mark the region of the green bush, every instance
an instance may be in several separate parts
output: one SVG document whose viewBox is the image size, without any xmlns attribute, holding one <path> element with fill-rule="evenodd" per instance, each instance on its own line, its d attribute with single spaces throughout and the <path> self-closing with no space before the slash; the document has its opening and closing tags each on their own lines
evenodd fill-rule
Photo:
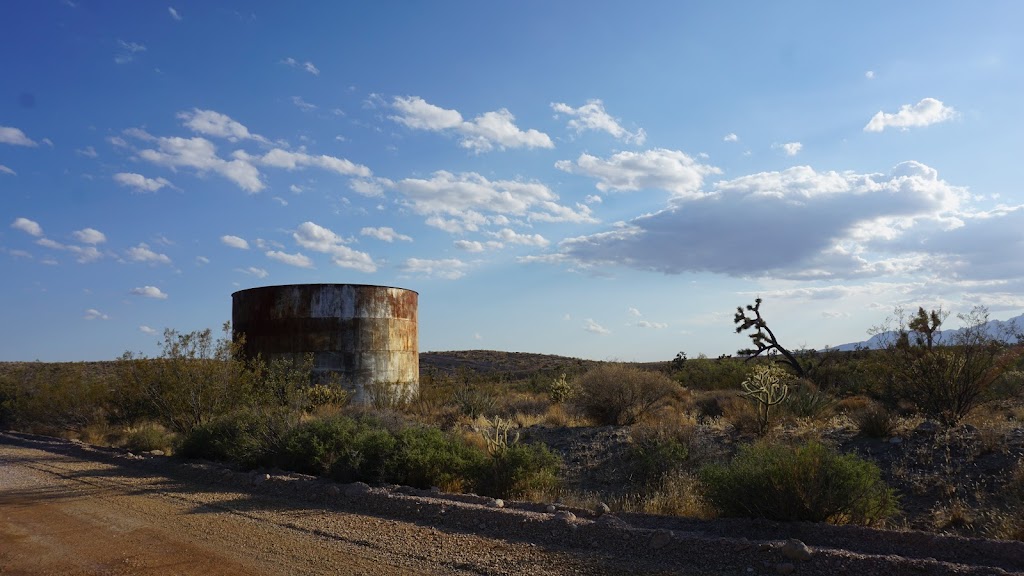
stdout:
<svg viewBox="0 0 1024 576">
<path fill-rule="evenodd" d="M 710 465 L 703 468 L 700 475 L 708 499 L 724 516 L 762 518 L 774 520 L 866 524 L 874 524 L 897 512 L 897 500 L 893 490 L 883 482 L 878 466 L 851 455 L 841 455 L 818 443 L 795 447 L 762 443 L 741 448 L 732 462 L 726 465 Z"/>
<path fill-rule="evenodd" d="M 515 444 L 492 455 L 489 465 L 482 468 L 476 484 L 479 492 L 497 497 L 511 497 L 542 493 L 551 493 L 559 484 L 559 458 L 542 444 Z"/>
<path fill-rule="evenodd" d="M 886 438 L 891 437 L 895 427 L 895 423 L 893 418 L 889 411 L 884 407 L 879 405 L 873 405 L 854 413 L 853 418 L 859 429 L 862 434 L 868 437 L 877 438 Z"/>
<path fill-rule="evenodd" d="M 646 371 L 626 365 L 611 364 L 599 366 L 582 375 L 576 383 L 577 392 L 571 401 L 588 417 L 599 425 L 632 425 L 662 405 L 679 386 L 673 381 L 662 373 Z"/>
<path fill-rule="evenodd" d="M 461 490 L 470 488 L 487 464 L 487 458 L 484 452 L 435 428 L 426 428 L 414 427 L 400 431 L 397 436 L 399 452 L 396 470 L 400 472 L 400 476 L 394 480 L 398 483 L 423 488 L 435 486 Z"/>
<path fill-rule="evenodd" d="M 662 427 L 635 431 L 626 456 L 632 479 L 642 485 L 652 487 L 660 484 L 667 475 L 681 471 L 690 459 L 690 441 L 685 436 L 687 432 L 680 431 L 674 434 Z M 687 433 L 692 434 L 692 429 Z"/>
<path fill-rule="evenodd" d="M 272 421 L 264 415 L 248 410 L 241 410 L 236 412 L 221 416 L 191 429 L 183 438 L 176 451 L 178 455 L 188 458 L 201 458 L 218 461 L 232 462 L 247 468 L 264 464 L 275 447 L 272 440 L 280 433 L 272 429 Z"/>
<path fill-rule="evenodd" d="M 145 424 L 130 431 L 125 440 L 125 447 L 131 450 L 141 452 L 156 450 L 167 450 L 173 443 L 173 437 L 165 430 L 161 427 L 151 424 Z"/>
</svg>

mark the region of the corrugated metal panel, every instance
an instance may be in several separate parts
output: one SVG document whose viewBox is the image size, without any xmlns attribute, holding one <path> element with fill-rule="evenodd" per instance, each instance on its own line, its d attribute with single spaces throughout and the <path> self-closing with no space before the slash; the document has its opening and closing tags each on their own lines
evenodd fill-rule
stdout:
<svg viewBox="0 0 1024 576">
<path fill-rule="evenodd" d="M 310 284 L 260 287 L 233 293 L 232 323 L 236 335 L 245 335 L 245 354 L 252 358 L 258 354 L 269 361 L 278 358 L 300 358 L 306 354 L 313 353 L 315 378 L 322 381 L 335 373 L 356 395 L 357 400 L 364 400 L 367 387 L 379 383 L 393 383 L 396 390 L 415 393 L 418 388 L 419 367 L 418 346 L 418 295 L 415 291 L 392 287 L 345 284 Z"/>
</svg>

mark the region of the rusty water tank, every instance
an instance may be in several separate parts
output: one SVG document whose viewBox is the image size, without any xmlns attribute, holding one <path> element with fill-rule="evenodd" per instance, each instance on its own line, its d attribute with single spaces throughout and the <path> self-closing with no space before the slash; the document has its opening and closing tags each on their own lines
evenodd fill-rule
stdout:
<svg viewBox="0 0 1024 576">
<path fill-rule="evenodd" d="M 392 393 L 410 397 L 418 392 L 419 372 L 417 311 L 419 293 L 407 289 L 382 286 L 350 284 L 297 284 L 246 289 L 232 293 L 232 323 L 236 337 L 244 335 L 244 353 L 251 358 L 261 355 L 267 362 L 276 359 L 297 360 L 308 354 L 313 354 L 314 381 L 324 382 L 334 375 L 355 395 L 354 401 L 364 402 L 383 387 Z"/>
</svg>

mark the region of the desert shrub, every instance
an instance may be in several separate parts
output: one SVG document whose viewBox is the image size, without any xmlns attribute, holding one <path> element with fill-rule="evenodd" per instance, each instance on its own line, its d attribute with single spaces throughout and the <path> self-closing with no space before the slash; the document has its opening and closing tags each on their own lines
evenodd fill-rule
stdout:
<svg viewBox="0 0 1024 576">
<path fill-rule="evenodd" d="M 566 375 L 562 373 L 559 378 L 553 379 L 548 390 L 550 397 L 552 403 L 560 403 L 571 399 L 575 391 L 573 385 L 566 379 Z"/>
<path fill-rule="evenodd" d="M 691 422 L 683 422 L 678 418 L 674 420 L 660 421 L 655 425 L 634 427 L 631 434 L 630 445 L 624 456 L 632 479 L 643 486 L 650 488 L 657 486 L 668 476 L 677 475 L 686 468 L 693 468 L 703 462 L 706 455 L 700 444 L 696 426 Z"/>
<path fill-rule="evenodd" d="M 773 363 L 754 366 L 747 379 L 740 384 L 743 390 L 741 395 L 752 403 L 757 413 L 757 433 L 763 435 L 769 427 L 772 409 L 788 399 L 792 378 L 787 371 L 778 364 Z"/>
<path fill-rule="evenodd" d="M 706 489 L 706 497 L 724 516 L 762 518 L 784 521 L 803 521 L 840 523 L 873 524 L 893 515 L 897 509 L 897 501 L 893 490 L 885 484 L 876 465 L 852 455 L 840 455 L 818 442 L 795 447 L 761 442 L 741 448 L 730 464 L 705 466 L 701 471 L 700 477 Z"/>
<path fill-rule="evenodd" d="M 4 386 L 6 390 L 2 395 L 4 418 L 19 427 L 52 434 L 66 433 L 106 422 L 111 395 L 109 383 L 84 369 L 84 365 L 77 363 L 62 363 L 58 364 L 29 364 L 13 372 Z"/>
<path fill-rule="evenodd" d="M 818 418 L 824 414 L 836 404 L 835 398 L 830 394 L 820 389 L 813 383 L 807 380 L 799 380 L 784 405 L 785 412 L 797 418 Z"/>
<path fill-rule="evenodd" d="M 277 435 L 271 429 L 271 421 L 256 412 L 248 410 L 240 410 L 213 419 L 193 427 L 188 433 L 184 434 L 176 450 L 178 455 L 188 458 L 200 458 L 234 463 L 246 468 L 256 466 L 265 462 L 275 448 L 270 440 Z"/>
<path fill-rule="evenodd" d="M 895 427 L 895 420 L 889 411 L 883 406 L 875 404 L 867 407 L 853 413 L 853 419 L 861 433 L 867 437 L 876 438 L 887 438 L 891 436 Z"/>
<path fill-rule="evenodd" d="M 743 360 L 729 357 L 722 357 L 715 359 L 711 359 L 702 354 L 694 359 L 689 359 L 678 365 L 679 369 L 673 377 L 689 389 L 706 390 L 738 389 L 746 376 L 747 368 Z"/>
<path fill-rule="evenodd" d="M 559 473 L 560 463 L 558 457 L 542 444 L 520 444 L 516 443 L 502 451 L 491 455 L 489 464 L 483 467 L 477 480 L 477 485 L 479 492 L 497 497 L 513 497 L 539 493 L 553 493 L 560 483 Z"/>
<path fill-rule="evenodd" d="M 406 485 L 424 488 L 438 486 L 446 490 L 464 491 L 472 488 L 474 480 L 487 466 L 487 456 L 480 450 L 434 428 L 413 427 L 402 431 L 397 435 L 398 461 L 396 469 L 401 475 L 393 481 Z"/>
<path fill-rule="evenodd" d="M 588 417 L 600 425 L 632 425 L 664 403 L 677 388 L 677 384 L 662 373 L 645 371 L 625 365 L 610 364 L 600 366 L 582 375 L 576 383 L 577 392 L 572 402 Z"/>
<path fill-rule="evenodd" d="M 453 401 L 458 407 L 462 414 L 472 419 L 497 412 L 498 399 L 492 390 L 475 383 L 464 383 L 455 388 L 452 397 Z"/>
<path fill-rule="evenodd" d="M 172 446 L 174 442 L 173 435 L 169 434 L 166 429 L 161 426 L 150 423 L 146 423 L 138 427 L 130 429 L 125 437 L 124 444 L 125 448 L 135 451 L 143 452 L 155 450 L 166 450 Z"/>
</svg>

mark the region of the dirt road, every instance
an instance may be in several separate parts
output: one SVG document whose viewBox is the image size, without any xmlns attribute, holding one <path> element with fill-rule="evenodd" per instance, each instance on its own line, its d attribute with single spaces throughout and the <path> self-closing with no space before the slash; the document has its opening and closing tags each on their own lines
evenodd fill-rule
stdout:
<svg viewBox="0 0 1024 576">
<path fill-rule="evenodd" d="M 807 561 L 789 559 L 781 552 L 786 535 L 767 525 L 716 524 L 717 529 L 658 518 L 630 518 L 631 527 L 620 519 L 548 514 L 525 505 L 510 510 L 488 507 L 485 499 L 461 498 L 410 490 L 331 485 L 310 479 L 233 473 L 216 467 L 187 465 L 162 457 L 138 457 L 59 440 L 0 433 L 0 575 L 15 575 L 382 574 L 779 574 L 885 573 L 890 574 L 991 574 L 1024 573 L 1024 544 L 983 541 L 966 547 L 962 539 L 915 544 L 909 538 L 907 557 L 871 551 L 873 545 L 811 546 L 813 556 Z M 845 532 L 848 539 L 891 541 L 896 533 Z M 941 558 L 954 545 L 966 550 L 957 558 Z"/>
</svg>

